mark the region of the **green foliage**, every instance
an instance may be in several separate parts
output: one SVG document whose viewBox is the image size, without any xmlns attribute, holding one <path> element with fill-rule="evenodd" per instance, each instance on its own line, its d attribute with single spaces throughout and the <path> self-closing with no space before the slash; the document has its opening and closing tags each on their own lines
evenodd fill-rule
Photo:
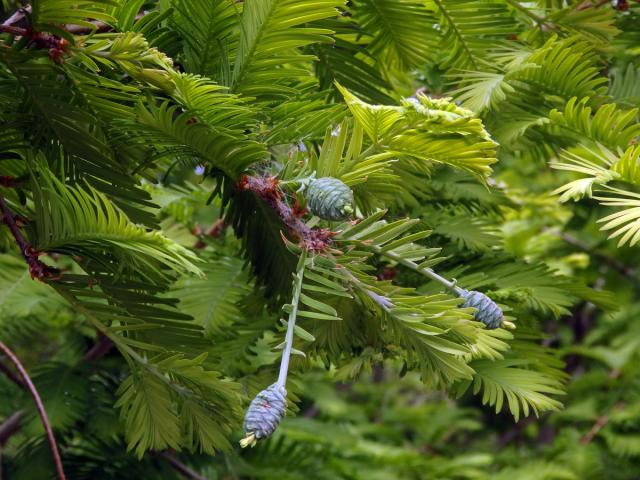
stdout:
<svg viewBox="0 0 640 480">
<path fill-rule="evenodd" d="M 637 245 L 640 240 L 639 5 L 635 2 L 479 0 L 246 0 L 36 0 L 0 32 L 0 339 L 18 353 L 41 395 L 70 479 L 179 478 L 179 470 L 208 478 L 483 479 L 488 478 L 627 479 L 640 470 L 640 393 L 636 366 L 640 349 Z M 37 412 L 26 392 L 4 372 L 6 359 L 0 357 L 0 476 L 19 479 L 48 478 L 53 465 Z M 238 449 L 243 408 L 278 377 L 278 362 L 290 350 L 287 415 L 273 435 L 248 451 Z M 460 295 L 474 289 L 493 299 L 505 316 L 489 331 Z M 328 216 L 312 185 L 331 176 L 349 207 Z M 1 1 L 3 22 L 24 2 Z M 14 413 L 21 418 L 19 430 L 4 429 Z M 296 324 L 290 341 L 282 315 Z"/>
</svg>

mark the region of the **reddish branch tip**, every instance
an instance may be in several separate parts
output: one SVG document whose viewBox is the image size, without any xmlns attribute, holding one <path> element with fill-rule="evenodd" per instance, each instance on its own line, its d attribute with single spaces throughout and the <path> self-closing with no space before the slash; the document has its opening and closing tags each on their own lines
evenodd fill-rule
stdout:
<svg viewBox="0 0 640 480">
<path fill-rule="evenodd" d="M 629 9 L 629 5 L 628 1 L 624 0 L 618 0 L 618 1 L 616 4 L 615 8 L 620 11 L 625 11 Z"/>
<path fill-rule="evenodd" d="M 45 33 L 43 32 L 35 31 L 30 27 L 22 28 L 4 24 L 0 26 L 0 33 L 8 33 L 15 36 L 27 38 L 28 40 L 27 46 L 35 45 L 39 49 L 48 49 L 49 56 L 52 61 L 59 63 L 63 61 L 66 53 L 68 53 L 69 42 L 65 39 L 58 36 Z"/>
<path fill-rule="evenodd" d="M 25 223 L 16 217 L 7 204 L 4 199 L 0 195 L 0 211 L 1 213 L 0 222 L 5 224 L 8 227 L 28 265 L 30 274 L 32 278 L 37 278 L 42 281 L 46 279 L 56 279 L 60 278 L 60 271 L 48 266 L 42 262 L 38 258 L 41 253 L 36 251 L 26 240 L 20 229 Z"/>
<path fill-rule="evenodd" d="M 332 243 L 331 239 L 336 233 L 326 229 L 314 229 L 307 226 L 301 219 L 305 212 L 297 203 L 292 207 L 287 204 L 280 189 L 278 178 L 271 176 L 255 176 L 243 175 L 237 183 L 237 189 L 244 191 L 251 191 L 262 199 L 271 209 L 275 211 L 287 228 L 290 235 L 298 240 L 300 246 L 310 251 L 321 252 L 328 250 Z"/>
<path fill-rule="evenodd" d="M 29 267 L 29 271 L 32 279 L 36 279 L 43 281 L 46 279 L 51 279 L 56 280 L 61 278 L 61 274 L 57 269 L 48 266 L 37 258 L 43 253 L 35 251 L 32 247 L 28 247 L 23 253 L 24 258 L 25 258 Z"/>
<path fill-rule="evenodd" d="M 258 177 L 243 175 L 238 182 L 238 189 L 248 191 L 252 191 L 260 196 L 264 198 L 280 199 L 281 195 L 281 192 L 279 188 L 279 182 L 277 178 L 272 176 Z"/>
<path fill-rule="evenodd" d="M 324 229 L 309 229 L 299 242 L 309 251 L 321 252 L 326 251 L 332 243 L 331 238 L 337 234 L 329 229 Z"/>
<path fill-rule="evenodd" d="M 11 176 L 6 176 L 2 175 L 4 176 L 0 176 L 0 186 L 7 188 L 13 188 L 15 185 L 15 177 Z"/>
<path fill-rule="evenodd" d="M 395 278 L 398 274 L 398 270 L 396 268 L 392 267 L 385 267 L 377 274 L 377 279 L 382 281 L 385 280 L 391 280 Z"/>
<path fill-rule="evenodd" d="M 293 208 L 293 214 L 297 217 L 301 217 L 305 215 L 307 213 L 308 209 L 300 204 L 298 200 L 297 199 L 294 203 Z"/>
</svg>

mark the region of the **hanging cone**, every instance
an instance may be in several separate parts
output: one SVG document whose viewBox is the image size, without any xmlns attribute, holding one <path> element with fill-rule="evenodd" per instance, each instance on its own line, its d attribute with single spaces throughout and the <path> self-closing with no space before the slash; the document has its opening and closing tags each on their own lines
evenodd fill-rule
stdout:
<svg viewBox="0 0 640 480">
<path fill-rule="evenodd" d="M 248 446 L 254 446 L 258 440 L 269 436 L 275 431 L 285 414 L 286 410 L 286 392 L 285 388 L 276 382 L 256 395 L 250 404 L 245 416 L 244 423 L 245 437 L 240 441 L 240 445 L 244 448 Z"/>
<path fill-rule="evenodd" d="M 460 307 L 472 307 L 476 309 L 476 311 L 474 315 L 475 319 L 485 324 L 487 329 L 495 329 L 501 327 L 503 322 L 503 313 L 499 306 L 490 298 L 482 292 L 474 291 L 468 291 L 464 290 L 460 296 L 466 300 Z"/>
</svg>

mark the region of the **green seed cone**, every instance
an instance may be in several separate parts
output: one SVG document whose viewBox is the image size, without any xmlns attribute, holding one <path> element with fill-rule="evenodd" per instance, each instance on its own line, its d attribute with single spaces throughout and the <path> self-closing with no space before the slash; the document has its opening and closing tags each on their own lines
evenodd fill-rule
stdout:
<svg viewBox="0 0 640 480">
<path fill-rule="evenodd" d="M 270 386 L 259 393 L 252 401 L 245 415 L 244 423 L 245 437 L 240 441 L 241 447 L 252 446 L 260 439 L 268 437 L 275 431 L 286 412 L 286 390 L 281 386 L 275 383 Z"/>
<path fill-rule="evenodd" d="M 461 295 L 465 300 L 461 307 L 472 307 L 476 309 L 475 315 L 475 319 L 485 324 L 487 329 L 495 329 L 502 326 L 503 318 L 503 313 L 499 306 L 490 298 L 482 292 L 474 291 L 465 291 Z"/>
<path fill-rule="evenodd" d="M 307 188 L 305 194 L 309 210 L 315 215 L 326 220 L 346 220 L 355 212 L 353 193 L 350 188 L 338 179 L 331 177 L 324 177 L 312 181 Z"/>
</svg>

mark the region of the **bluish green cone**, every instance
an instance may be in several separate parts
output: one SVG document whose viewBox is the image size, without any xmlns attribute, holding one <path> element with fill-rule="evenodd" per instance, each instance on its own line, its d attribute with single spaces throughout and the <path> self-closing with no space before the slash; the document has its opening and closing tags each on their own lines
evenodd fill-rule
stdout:
<svg viewBox="0 0 640 480">
<path fill-rule="evenodd" d="M 346 220 L 355 212 L 353 193 L 350 188 L 338 179 L 331 177 L 324 177 L 313 180 L 306 189 L 305 196 L 309 210 L 315 215 L 326 220 Z"/>
<path fill-rule="evenodd" d="M 256 395 L 250 404 L 245 416 L 244 423 L 245 436 L 240 442 L 241 447 L 254 446 L 257 440 L 270 436 L 277 428 L 286 412 L 286 389 L 276 382 Z"/>
<path fill-rule="evenodd" d="M 501 327 L 503 322 L 503 313 L 499 306 L 490 298 L 482 292 L 474 291 L 466 291 L 465 289 L 461 295 L 466 300 L 460 307 L 472 307 L 476 309 L 476 311 L 474 315 L 475 319 L 485 324 L 487 329 L 495 329 Z"/>
</svg>

